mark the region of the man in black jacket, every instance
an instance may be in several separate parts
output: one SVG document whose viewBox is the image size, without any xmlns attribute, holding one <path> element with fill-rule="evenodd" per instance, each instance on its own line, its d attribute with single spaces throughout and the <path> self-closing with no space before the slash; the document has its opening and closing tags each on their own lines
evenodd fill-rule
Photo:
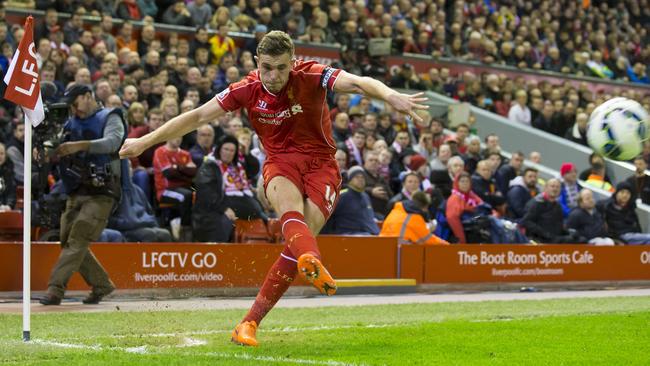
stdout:
<svg viewBox="0 0 650 366">
<path fill-rule="evenodd" d="M 648 166 L 642 154 L 634 158 L 634 164 L 636 168 L 635 174 L 627 178 L 626 181 L 634 190 L 636 196 L 640 198 L 644 204 L 650 204 L 650 177 L 646 174 L 646 170 Z"/>
<path fill-rule="evenodd" d="M 595 207 L 596 206 L 592 191 L 588 189 L 582 189 L 579 194 L 578 201 L 579 206 L 571 211 L 567 220 L 567 227 L 576 230 L 578 234 L 586 238 L 590 244 L 611 245 L 616 244 L 612 238 L 607 237 L 607 231 L 604 219 L 602 215 Z"/>
<path fill-rule="evenodd" d="M 321 233 L 326 234 L 355 235 L 379 235 L 379 228 L 374 220 L 374 214 L 369 195 L 365 192 L 366 180 L 366 174 L 363 168 L 358 165 L 349 169 L 348 174 L 348 189 L 342 190 L 339 201 L 332 215 L 321 232 Z"/>
<path fill-rule="evenodd" d="M 478 163 L 475 173 L 472 176 L 472 190 L 484 201 L 496 209 L 497 209 L 506 202 L 505 198 L 499 189 L 493 176 L 489 160 L 483 160 Z"/>
<path fill-rule="evenodd" d="M 573 234 L 566 230 L 563 223 L 562 208 L 558 200 L 562 183 L 557 179 L 549 179 L 544 188 L 544 192 L 538 195 L 526 204 L 526 213 L 523 218 L 523 224 L 526 229 L 526 235 L 536 241 L 547 243 L 577 243 L 582 241 L 577 234 Z"/>
<path fill-rule="evenodd" d="M 515 178 L 511 182 L 510 188 L 507 194 L 507 200 L 509 212 L 512 218 L 518 220 L 522 218 L 526 212 L 526 204 L 532 199 L 537 196 L 540 190 L 537 184 L 538 174 L 537 170 L 529 167 L 525 169 L 523 176 Z"/>
<path fill-rule="evenodd" d="M 609 198 L 605 200 L 599 201 L 597 205 L 598 209 L 604 217 L 608 228 L 608 236 L 621 240 L 627 244 L 650 244 L 650 234 L 643 233 L 637 215 L 635 211 L 636 207 L 634 191 L 628 182 L 621 182 L 616 187 L 615 193 Z"/>
</svg>

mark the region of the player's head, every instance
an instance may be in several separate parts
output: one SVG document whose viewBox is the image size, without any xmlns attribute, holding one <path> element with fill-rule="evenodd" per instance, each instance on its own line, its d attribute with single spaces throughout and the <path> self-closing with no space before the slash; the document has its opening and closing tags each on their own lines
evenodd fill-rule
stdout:
<svg viewBox="0 0 650 366">
<path fill-rule="evenodd" d="M 257 55 L 255 58 L 258 65 L 261 80 L 266 88 L 272 93 L 279 92 L 287 83 L 294 59 L 294 46 L 293 42 L 287 33 L 280 31 L 271 31 L 263 37 L 257 48 Z"/>
</svg>

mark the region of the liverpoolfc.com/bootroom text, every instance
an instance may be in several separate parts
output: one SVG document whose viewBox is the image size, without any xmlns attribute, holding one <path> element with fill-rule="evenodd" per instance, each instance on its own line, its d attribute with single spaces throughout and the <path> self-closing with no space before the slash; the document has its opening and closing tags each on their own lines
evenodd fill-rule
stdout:
<svg viewBox="0 0 650 366">
<path fill-rule="evenodd" d="M 524 276 L 558 276 L 564 274 L 564 268 L 542 268 L 522 269 L 517 267 L 510 269 L 502 269 L 492 268 L 492 276 L 497 277 Z"/>
</svg>

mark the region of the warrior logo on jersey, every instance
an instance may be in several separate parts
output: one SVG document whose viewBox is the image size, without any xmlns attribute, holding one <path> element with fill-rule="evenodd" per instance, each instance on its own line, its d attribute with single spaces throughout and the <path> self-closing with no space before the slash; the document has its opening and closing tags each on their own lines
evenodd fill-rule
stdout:
<svg viewBox="0 0 650 366">
<path fill-rule="evenodd" d="M 229 94 L 230 91 L 228 87 L 221 92 L 218 95 L 217 93 L 217 98 L 219 101 L 223 101 L 225 97 Z"/>
<path fill-rule="evenodd" d="M 264 100 L 259 100 L 258 103 L 257 107 L 260 109 L 264 110 L 267 109 L 267 102 L 263 101 Z"/>
</svg>

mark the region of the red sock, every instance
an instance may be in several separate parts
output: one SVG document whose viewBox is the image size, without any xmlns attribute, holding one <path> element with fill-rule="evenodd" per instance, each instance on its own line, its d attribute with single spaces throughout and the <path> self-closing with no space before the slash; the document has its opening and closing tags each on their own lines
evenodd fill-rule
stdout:
<svg viewBox="0 0 650 366">
<path fill-rule="evenodd" d="M 306 223 L 304 215 L 296 211 L 289 211 L 282 215 L 281 219 L 282 227 L 282 233 L 285 239 L 286 246 L 296 260 L 303 254 L 310 253 L 320 259 L 320 254 L 315 237 L 314 237 Z"/>
<path fill-rule="evenodd" d="M 291 284 L 296 275 L 297 269 L 296 262 L 286 258 L 290 256 L 290 254 L 286 247 L 281 256 L 276 261 L 268 272 L 265 280 L 257 296 L 253 305 L 243 320 L 244 322 L 249 321 L 254 321 L 259 325 L 261 321 L 283 295 Z"/>
</svg>

